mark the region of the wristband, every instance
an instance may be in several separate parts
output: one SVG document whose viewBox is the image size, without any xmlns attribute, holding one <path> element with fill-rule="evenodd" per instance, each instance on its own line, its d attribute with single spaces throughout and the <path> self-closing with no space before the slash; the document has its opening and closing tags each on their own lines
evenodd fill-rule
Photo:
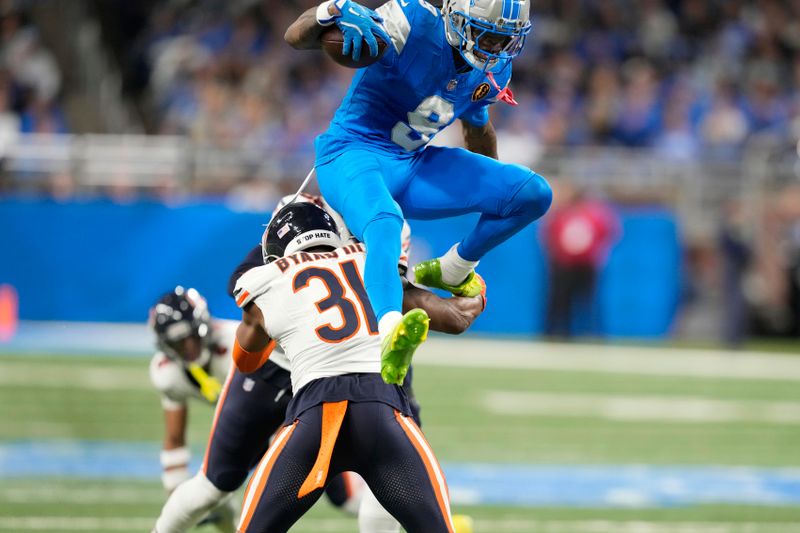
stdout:
<svg viewBox="0 0 800 533">
<path fill-rule="evenodd" d="M 342 15 L 331 15 L 329 10 L 330 6 L 334 4 L 334 0 L 328 0 L 319 4 L 316 10 L 316 19 L 318 24 L 322 26 L 329 26 L 333 24 L 336 18 Z"/>
<path fill-rule="evenodd" d="M 164 470 L 161 476 L 162 484 L 167 491 L 171 491 L 181 483 L 190 477 L 188 466 L 191 457 L 191 453 L 188 447 L 181 447 L 169 450 L 162 450 L 160 454 L 160 459 L 161 465 Z"/>
<path fill-rule="evenodd" d="M 167 450 L 162 450 L 160 453 L 160 459 L 161 465 L 165 470 L 181 466 L 187 466 L 191 458 L 191 453 L 188 447 L 183 446 L 178 448 Z"/>
</svg>

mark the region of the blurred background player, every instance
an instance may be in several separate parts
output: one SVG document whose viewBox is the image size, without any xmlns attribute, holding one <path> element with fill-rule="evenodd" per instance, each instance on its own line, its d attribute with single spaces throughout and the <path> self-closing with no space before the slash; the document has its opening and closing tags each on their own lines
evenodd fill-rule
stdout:
<svg viewBox="0 0 800 533">
<path fill-rule="evenodd" d="M 240 370 L 252 372 L 267 361 L 278 341 L 292 363 L 292 398 L 284 426 L 263 458 L 247 490 L 239 531 L 286 532 L 317 500 L 331 475 L 348 469 L 360 473 L 377 499 L 410 532 L 453 532 L 447 491 L 442 472 L 413 419 L 407 396 L 401 386 L 387 384 L 381 377 L 380 345 L 376 318 L 363 285 L 364 247 L 361 243 L 342 246 L 335 222 L 323 209 L 308 203 L 288 205 L 278 213 L 267 228 L 263 242 L 266 265 L 249 270 L 238 281 L 235 294 L 243 315 L 234 346 L 234 361 Z M 414 309 L 406 316 L 422 315 L 412 323 L 422 329 L 414 334 L 424 340 L 429 322 L 426 315 Z"/>
<path fill-rule="evenodd" d="M 569 338 L 575 335 L 577 313 L 581 312 L 584 324 L 583 330 L 590 335 L 600 335 L 602 318 L 596 292 L 598 277 L 607 261 L 611 248 L 620 237 L 621 223 L 618 216 L 611 207 L 599 199 L 590 197 L 581 189 L 565 181 L 555 188 L 556 207 L 544 218 L 541 233 L 543 243 L 548 253 L 550 271 L 545 333 L 554 337 Z"/>
<path fill-rule="evenodd" d="M 417 282 L 469 297 L 481 292 L 473 270 L 483 256 L 545 213 L 551 202 L 551 189 L 544 179 L 523 166 L 497 162 L 497 141 L 487 108 L 498 99 L 516 105 L 507 86 L 511 77 L 511 61 L 520 53 L 530 29 L 530 0 L 448 0 L 441 11 L 424 1 L 388 1 L 374 12 L 350 0 L 329 0 L 303 13 L 288 29 L 284 39 L 296 49 L 320 48 L 320 37 L 326 27 L 336 24 L 344 36 L 343 52 L 359 58 L 363 39 L 373 57 L 377 53 L 376 35 L 391 44 L 378 62 L 358 71 L 328 130 L 317 138 L 315 166 L 321 192 L 334 209 L 341 213 L 349 228 L 370 249 L 364 281 L 378 320 L 384 360 L 402 366 L 422 340 L 407 337 L 415 329 L 402 321 L 402 287 L 394 275 L 403 218 L 435 219 L 476 212 L 483 214 L 472 232 L 440 259 L 427 261 L 414 268 Z M 458 117 L 462 123 L 467 150 L 427 146 L 430 140 Z"/>
<path fill-rule="evenodd" d="M 222 385 L 231 367 L 231 340 L 238 323 L 231 321 L 218 320 L 213 322 L 205 300 L 195 289 L 178 286 L 174 290 L 163 295 L 151 310 L 149 322 L 156 336 L 158 351 L 153 357 L 150 364 L 150 379 L 160 394 L 165 424 L 164 440 L 160 460 L 163 469 L 162 482 L 165 489 L 170 493 L 190 477 L 189 468 L 191 453 L 186 441 L 186 433 L 189 399 L 195 399 L 212 405 L 216 403 L 222 390 Z M 237 511 L 236 505 L 231 501 L 220 508 L 214 520 L 222 531 L 233 531 L 225 524 L 230 524 Z M 206 506 L 197 518 L 197 523 L 210 510 Z"/>
<path fill-rule="evenodd" d="M 270 436 L 282 422 L 291 395 L 288 362 L 280 351 L 255 374 L 246 377 L 232 367 L 231 350 L 238 321 L 212 319 L 205 300 L 196 290 L 179 287 L 160 298 L 151 311 L 150 323 L 155 332 L 159 349 L 150 364 L 151 381 L 161 393 L 166 427 L 161 461 L 163 469 L 162 482 L 170 495 L 156 524 L 157 533 L 176 533 L 186 531 L 201 522 L 212 522 L 223 532 L 235 531 L 238 506 L 231 496 L 242 484 L 265 450 Z M 190 397 L 217 405 L 213 424 L 201 470 L 190 479 L 188 467 L 191 455 L 185 437 L 189 402 Z M 331 482 L 327 494 L 333 504 L 355 515 L 359 504 L 359 479 L 342 475 Z"/>
</svg>

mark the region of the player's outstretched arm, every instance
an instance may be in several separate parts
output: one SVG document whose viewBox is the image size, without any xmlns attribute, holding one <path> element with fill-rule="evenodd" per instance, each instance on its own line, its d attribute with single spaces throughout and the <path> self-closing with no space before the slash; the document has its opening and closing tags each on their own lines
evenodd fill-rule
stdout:
<svg viewBox="0 0 800 533">
<path fill-rule="evenodd" d="M 467 330 L 478 316 L 482 313 L 485 307 L 485 296 L 482 294 L 478 296 L 469 298 L 465 297 L 458 297 L 442 298 L 427 290 L 409 284 L 405 289 L 403 295 L 403 312 L 416 308 L 422 308 L 427 312 L 431 320 L 430 329 L 449 334 L 460 334 Z"/>
<path fill-rule="evenodd" d="M 496 132 L 490 120 L 484 126 L 476 126 L 464 120 L 461 121 L 465 146 L 469 151 L 487 156 L 498 160 Z"/>
<path fill-rule="evenodd" d="M 321 48 L 320 37 L 326 27 L 319 24 L 316 17 L 317 7 L 307 9 L 286 31 L 284 37 L 285 41 L 294 48 L 300 50 L 317 49 Z M 339 11 L 330 11 L 337 9 L 332 4 L 329 10 L 330 16 L 336 15 Z"/>
<path fill-rule="evenodd" d="M 257 305 L 251 303 L 244 307 L 242 321 L 237 329 L 233 352 L 233 360 L 238 370 L 244 373 L 254 372 L 266 362 L 275 346 L 275 342 L 270 338 L 265 329 L 263 315 Z"/>
</svg>

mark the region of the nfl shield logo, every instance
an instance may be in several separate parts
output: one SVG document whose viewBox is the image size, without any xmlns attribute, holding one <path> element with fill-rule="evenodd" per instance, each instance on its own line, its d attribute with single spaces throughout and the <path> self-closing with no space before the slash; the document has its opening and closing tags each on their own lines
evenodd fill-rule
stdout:
<svg viewBox="0 0 800 533">
<path fill-rule="evenodd" d="M 455 79 L 451 79 L 453 80 L 450 80 L 447 86 L 447 91 L 452 91 L 456 89 L 458 82 L 459 81 Z"/>
</svg>

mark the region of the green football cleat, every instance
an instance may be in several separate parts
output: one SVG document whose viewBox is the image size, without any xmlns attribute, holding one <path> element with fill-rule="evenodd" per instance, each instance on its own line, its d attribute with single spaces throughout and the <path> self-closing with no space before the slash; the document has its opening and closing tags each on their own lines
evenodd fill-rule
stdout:
<svg viewBox="0 0 800 533">
<path fill-rule="evenodd" d="M 445 290 L 456 296 L 469 297 L 474 297 L 480 295 L 483 291 L 485 286 L 476 275 L 473 270 L 462 283 L 458 285 L 449 285 L 443 282 L 441 268 L 440 259 L 436 258 L 418 263 L 413 269 L 416 282 L 425 286 Z"/>
<path fill-rule="evenodd" d="M 386 383 L 393 384 L 402 384 L 412 360 L 413 355 L 417 348 L 426 340 L 429 327 L 430 320 L 426 312 L 421 309 L 412 309 L 405 314 L 395 327 L 391 334 L 386 337 L 383 342 L 381 358 L 381 376 Z"/>
</svg>

